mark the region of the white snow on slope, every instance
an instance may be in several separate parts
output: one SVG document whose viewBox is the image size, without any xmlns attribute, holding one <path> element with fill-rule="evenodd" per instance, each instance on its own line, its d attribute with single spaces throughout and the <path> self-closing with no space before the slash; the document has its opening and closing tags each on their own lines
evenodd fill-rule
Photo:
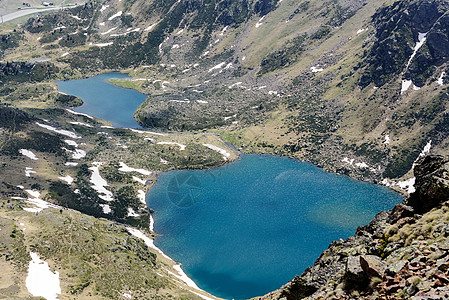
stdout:
<svg viewBox="0 0 449 300">
<path fill-rule="evenodd" d="M 68 175 L 64 177 L 58 177 L 60 180 L 61 178 L 61 180 L 66 182 L 70 185 L 74 180 L 71 176 Z"/>
<path fill-rule="evenodd" d="M 141 179 L 142 178 L 140 178 L 136 176 L 132 176 L 133 180 L 140 183 L 144 185 L 146 184 L 146 181 Z"/>
<path fill-rule="evenodd" d="M 84 113 L 75 112 L 75 111 L 68 109 L 66 109 L 66 111 L 73 114 L 78 115 L 84 116 L 91 119 L 94 119 L 94 117 Z"/>
<path fill-rule="evenodd" d="M 444 79 L 445 73 L 444 71 L 443 71 L 437 81 L 437 83 L 441 86 L 444 84 L 443 77 Z"/>
<path fill-rule="evenodd" d="M 42 297 L 48 300 L 58 299 L 58 294 L 61 294 L 61 290 L 59 276 L 59 274 L 56 270 L 54 274 L 50 269 L 48 263 L 40 259 L 37 253 L 29 252 L 32 259 L 29 264 L 28 273 L 26 280 L 26 286 L 28 290 L 33 296 L 38 297 Z"/>
<path fill-rule="evenodd" d="M 418 33 L 418 41 L 415 46 L 414 49 L 414 51 L 410 57 L 406 66 L 406 68 L 408 68 L 419 49 L 420 49 L 426 40 L 426 37 L 427 33 Z"/>
<path fill-rule="evenodd" d="M 94 166 L 93 166 L 88 169 L 92 171 L 90 182 L 94 185 L 92 185 L 92 188 L 96 190 L 100 198 L 106 201 L 112 201 L 114 200 L 112 192 L 111 192 L 104 187 L 109 185 L 108 184 L 106 180 L 101 177 L 99 170 L 99 166 L 103 164 L 98 162 L 93 162 Z"/>
<path fill-rule="evenodd" d="M 31 174 L 33 174 L 37 172 L 32 170 L 34 169 L 30 167 L 26 167 L 25 172 L 25 176 L 27 177 L 31 177 Z"/>
<path fill-rule="evenodd" d="M 143 30 L 145 31 L 149 31 L 153 29 L 158 23 L 156 23 L 151 25 L 145 29 Z"/>
<path fill-rule="evenodd" d="M 72 138 L 78 139 L 82 137 L 80 136 L 79 136 L 75 133 L 71 131 L 59 129 L 56 129 L 56 128 L 49 125 L 47 125 L 36 122 L 37 125 L 48 130 L 53 131 L 59 134 L 61 134 L 69 137 Z"/>
<path fill-rule="evenodd" d="M 173 142 L 159 142 L 156 144 L 165 145 L 176 145 L 180 147 L 180 151 L 181 151 L 185 150 L 186 146 L 185 145 Z"/>
<path fill-rule="evenodd" d="M 110 21 L 116 18 L 121 16 L 123 12 L 121 11 L 118 12 L 107 19 Z"/>
<path fill-rule="evenodd" d="M 318 67 L 320 66 L 314 66 L 310 68 L 313 73 L 321 72 L 325 69 Z"/>
<path fill-rule="evenodd" d="M 120 166 L 119 171 L 128 172 L 137 172 L 143 175 L 149 176 L 152 172 L 144 169 L 138 169 L 132 168 L 126 165 L 125 163 L 121 162 L 119 163 L 121 167 Z"/>
<path fill-rule="evenodd" d="M 101 35 L 105 35 L 110 33 L 116 29 L 118 28 L 116 27 L 114 27 L 110 29 L 105 32 L 100 33 Z"/>
<path fill-rule="evenodd" d="M 224 156 L 222 157 L 226 160 L 230 157 L 230 153 L 228 152 L 224 149 L 223 149 L 211 144 L 203 144 L 203 146 L 204 146 L 218 152 Z"/>
<path fill-rule="evenodd" d="M 38 160 L 38 159 L 35 155 L 34 153 L 29 150 L 24 149 L 20 149 L 19 152 L 21 154 L 33 160 Z"/>
<path fill-rule="evenodd" d="M 103 209 L 103 213 L 108 214 L 111 212 L 112 212 L 112 211 L 109 205 L 107 204 L 99 204 L 102 208 Z"/>
<path fill-rule="evenodd" d="M 154 241 L 148 237 L 141 231 L 137 229 L 128 227 L 129 228 L 127 228 L 130 233 L 136 237 L 142 239 L 148 247 L 155 250 L 161 254 L 164 257 L 171 260 L 171 258 L 166 255 L 158 248 L 154 245 Z"/>
<path fill-rule="evenodd" d="M 144 191 L 142 190 L 138 190 L 138 197 L 141 202 L 142 203 L 146 206 L 145 207 L 147 206 L 145 198 L 146 199 L 145 195 L 146 197 L 146 195 Z"/>
<path fill-rule="evenodd" d="M 100 47 L 104 47 L 109 46 L 113 44 L 113 42 L 109 42 L 107 43 L 102 43 L 94 44 L 94 46 Z"/>
<path fill-rule="evenodd" d="M 256 23 L 255 27 L 257 28 L 260 27 L 263 23 L 262 22 L 265 17 L 264 15 L 263 17 L 259 19 L 260 20 Z"/>
<path fill-rule="evenodd" d="M 432 142 L 432 140 L 429 140 L 429 141 L 425 146 L 422 151 L 419 155 L 419 157 L 423 157 L 427 155 L 430 151 Z"/>
<path fill-rule="evenodd" d="M 407 190 L 407 193 L 410 194 L 415 192 L 416 190 L 414 186 L 416 178 L 414 177 L 413 177 L 405 181 L 403 181 L 397 182 L 397 186 L 398 186 L 402 189 Z"/>
<path fill-rule="evenodd" d="M 224 62 L 221 63 L 209 69 L 208 73 L 209 71 L 209 73 L 215 70 L 220 69 L 224 66 L 225 66 L 226 63 Z"/>
<path fill-rule="evenodd" d="M 410 80 L 402 80 L 401 93 L 402 94 L 409 89 L 409 88 L 412 84 L 412 81 Z"/>
<path fill-rule="evenodd" d="M 70 124 L 83 126 L 93 128 L 93 127 L 92 125 L 80 122 L 69 122 Z"/>
</svg>

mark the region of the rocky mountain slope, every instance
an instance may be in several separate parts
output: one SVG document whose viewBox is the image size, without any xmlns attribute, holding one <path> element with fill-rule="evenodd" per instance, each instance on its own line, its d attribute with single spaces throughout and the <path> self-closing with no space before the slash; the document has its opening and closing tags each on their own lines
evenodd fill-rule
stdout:
<svg viewBox="0 0 449 300">
<path fill-rule="evenodd" d="M 7 62 L 49 57 L 51 68 L 60 68 L 59 77 L 72 78 L 110 69 L 128 70 L 135 78 L 120 84 L 146 93 L 149 97 L 134 115 L 143 126 L 165 130 L 210 130 L 222 133 L 226 139 L 245 151 L 265 152 L 287 155 L 312 162 L 329 170 L 377 182 L 399 186 L 396 179 L 412 177 L 409 170 L 420 153 L 430 147 L 435 154 L 447 151 L 446 50 L 446 21 L 447 1 L 380 1 L 324 1 L 320 0 L 298 1 L 289 0 L 227 1 L 176 1 L 107 0 L 89 2 L 76 8 L 30 19 L 26 24 L 2 35 L 2 40 L 9 41 L 2 46 L 3 76 L 9 76 Z M 15 50 L 18 46 L 25 50 L 18 55 Z"/>
<path fill-rule="evenodd" d="M 379 213 L 369 225 L 359 227 L 355 235 L 345 240 L 333 241 L 317 260 L 314 265 L 277 291 L 263 297 L 259 297 L 254 299 L 332 299 L 445 299 L 449 297 L 449 227 L 448 223 L 449 217 L 449 160 L 439 156 L 427 156 L 415 165 L 416 191 L 406 200 L 389 211 Z"/>
</svg>

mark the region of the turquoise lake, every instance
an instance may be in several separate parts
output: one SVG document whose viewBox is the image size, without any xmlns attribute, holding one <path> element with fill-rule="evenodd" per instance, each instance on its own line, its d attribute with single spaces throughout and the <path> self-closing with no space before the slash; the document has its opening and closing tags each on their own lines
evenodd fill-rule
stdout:
<svg viewBox="0 0 449 300">
<path fill-rule="evenodd" d="M 265 155 L 242 155 L 240 159 L 223 167 L 207 170 L 187 170 L 162 173 L 147 195 L 148 206 L 154 210 L 155 228 L 158 235 L 154 243 L 174 260 L 183 264 L 184 271 L 203 289 L 219 297 L 241 299 L 262 295 L 278 288 L 311 265 L 333 240 L 344 239 L 353 234 L 358 226 L 367 224 L 378 212 L 391 208 L 402 201 L 402 197 L 387 188 L 353 180 L 347 177 L 328 173 L 310 164 L 291 159 Z M 116 127 L 140 127 L 132 116 L 139 105 L 145 100 L 146 96 L 133 90 L 117 87 L 107 81 L 112 78 L 130 78 L 126 75 L 117 73 L 107 73 L 87 79 L 57 82 L 60 91 L 83 98 L 85 104 L 73 110 L 110 121 Z"/>
<path fill-rule="evenodd" d="M 61 81 L 57 81 L 58 90 L 67 94 L 76 96 L 81 98 L 85 102 L 82 106 L 72 109 L 77 112 L 85 113 L 104 120 L 111 122 L 114 127 L 135 128 L 142 127 L 134 120 L 133 115 L 141 103 L 146 99 L 145 95 L 134 90 L 122 88 L 114 85 L 107 80 L 112 79 L 131 78 L 125 74 L 114 72 L 99 75 L 91 78 L 77 80 Z"/>
<path fill-rule="evenodd" d="M 154 243 L 176 261 L 182 263 L 184 271 L 203 289 L 219 297 L 240 299 L 259 296 L 278 288 L 311 265 L 333 240 L 344 239 L 353 234 L 358 226 L 367 224 L 378 212 L 391 208 L 402 201 L 402 197 L 386 188 L 368 183 L 353 180 L 345 176 L 328 173 L 310 164 L 291 159 L 265 155 L 242 155 L 238 161 L 216 169 L 195 171 L 173 171 L 160 174 L 157 183 L 150 190 L 147 196 L 148 207 L 154 209 L 155 231 L 159 234 Z"/>
</svg>

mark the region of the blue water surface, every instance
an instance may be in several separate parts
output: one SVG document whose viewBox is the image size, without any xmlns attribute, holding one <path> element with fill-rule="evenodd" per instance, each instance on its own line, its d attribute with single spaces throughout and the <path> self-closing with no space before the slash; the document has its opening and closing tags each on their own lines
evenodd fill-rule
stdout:
<svg viewBox="0 0 449 300">
<path fill-rule="evenodd" d="M 278 288 L 313 264 L 323 250 L 327 248 L 330 242 L 353 235 L 358 226 L 367 224 L 379 211 L 389 209 L 402 201 L 402 197 L 386 188 L 353 180 L 347 177 L 328 173 L 310 164 L 290 159 L 266 155 L 243 155 L 238 161 L 216 169 L 195 171 L 186 170 L 162 173 L 147 195 L 148 206 L 154 210 L 155 228 L 158 234 L 155 244 L 176 261 L 181 262 L 186 273 L 203 289 L 219 297 L 240 299 L 258 296 Z"/>
<path fill-rule="evenodd" d="M 90 78 L 77 80 L 63 81 L 57 81 L 59 91 L 79 97 L 84 101 L 84 105 L 72 109 L 77 112 L 85 113 L 104 120 L 111 122 L 114 127 L 137 128 L 142 127 L 134 120 L 133 115 L 139 105 L 146 99 L 146 95 L 131 89 L 127 89 L 116 86 L 107 80 L 112 79 L 131 78 L 125 74 L 113 72 L 103 74 Z"/>
</svg>

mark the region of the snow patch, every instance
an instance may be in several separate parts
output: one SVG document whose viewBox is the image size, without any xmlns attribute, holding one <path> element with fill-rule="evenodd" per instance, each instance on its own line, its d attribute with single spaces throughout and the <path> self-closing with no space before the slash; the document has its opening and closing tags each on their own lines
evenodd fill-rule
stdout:
<svg viewBox="0 0 449 300">
<path fill-rule="evenodd" d="M 65 143 L 71 146 L 78 147 L 78 145 L 75 141 L 69 140 L 64 140 Z"/>
<path fill-rule="evenodd" d="M 165 136 L 165 134 L 155 132 L 147 131 L 140 130 L 129 128 L 128 129 L 133 132 L 143 134 L 147 134 L 145 133 L 161 136 Z"/>
<path fill-rule="evenodd" d="M 410 80 L 402 80 L 401 93 L 402 94 L 409 89 L 409 88 L 412 84 L 412 81 Z"/>
<path fill-rule="evenodd" d="M 109 6 L 110 5 L 102 5 L 101 10 L 100 8 L 100 12 L 102 12 L 106 10 Z"/>
<path fill-rule="evenodd" d="M 414 49 L 414 51 L 410 57 L 406 66 L 406 69 L 408 69 L 408 68 L 419 49 L 420 49 L 426 40 L 426 37 L 427 33 L 418 33 L 418 41 L 415 46 Z"/>
<path fill-rule="evenodd" d="M 125 164 L 125 163 L 121 162 L 119 163 L 121 167 L 120 166 L 119 171 L 128 172 L 137 172 L 143 175 L 149 176 L 153 173 L 149 171 L 144 169 L 137 169 L 129 167 Z"/>
<path fill-rule="evenodd" d="M 112 201 L 114 200 L 112 192 L 111 192 L 104 187 L 109 185 L 108 184 L 106 180 L 101 177 L 99 170 L 99 166 L 100 166 L 104 163 L 94 162 L 94 166 L 93 166 L 88 169 L 92 171 L 90 182 L 93 183 L 92 188 L 97 191 L 99 197 L 104 200 L 107 201 Z"/>
<path fill-rule="evenodd" d="M 61 209 L 61 207 L 47 202 L 40 199 L 39 200 L 40 195 L 39 191 L 28 190 L 24 190 L 33 198 L 30 198 L 26 199 L 27 202 L 33 204 L 37 206 L 37 208 L 24 208 L 24 210 L 31 212 L 39 212 L 46 208 L 51 208 L 49 207 Z"/>
<path fill-rule="evenodd" d="M 25 176 L 27 177 L 31 177 L 31 174 L 33 174 L 37 172 L 32 170 L 34 169 L 30 167 L 26 167 L 25 172 Z"/>
<path fill-rule="evenodd" d="M 62 54 L 61 57 L 64 57 L 70 54 L 69 52 L 66 52 Z"/>
<path fill-rule="evenodd" d="M 75 162 L 67 162 L 66 161 L 65 166 L 76 166 L 79 164 Z"/>
<path fill-rule="evenodd" d="M 364 162 L 360 162 L 362 163 L 356 163 L 355 165 L 360 168 L 365 169 L 363 168 L 368 168 L 369 166 Z"/>
<path fill-rule="evenodd" d="M 444 83 L 443 78 L 444 77 L 446 73 L 443 71 L 437 81 L 437 82 L 441 87 Z"/>
<path fill-rule="evenodd" d="M 152 24 L 143 30 L 144 31 L 149 31 L 153 29 L 154 27 L 155 26 L 159 23 L 154 23 L 156 24 Z"/>
<path fill-rule="evenodd" d="M 419 157 L 423 157 L 427 155 L 430 152 L 432 140 L 429 140 L 429 141 L 425 146 L 422 151 L 419 155 Z"/>
<path fill-rule="evenodd" d="M 72 154 L 72 159 L 81 159 L 85 157 L 86 157 L 87 154 L 86 151 L 79 149 L 75 149 L 74 151 L 63 147 L 62 149 Z"/>
<path fill-rule="evenodd" d="M 222 30 L 220 34 L 220 36 L 223 36 L 226 31 L 228 28 L 228 26 L 225 26 Z"/>
<path fill-rule="evenodd" d="M 56 128 L 49 125 L 47 125 L 36 122 L 37 125 L 48 130 L 56 132 L 56 133 L 64 135 L 69 137 L 72 138 L 78 139 L 82 137 L 80 136 L 79 136 L 73 132 L 67 130 L 63 130 L 57 129 Z"/>
<path fill-rule="evenodd" d="M 145 207 L 147 206 L 146 201 L 146 195 L 144 191 L 142 190 L 138 190 L 138 195 L 137 195 L 139 200 L 145 205 Z"/>
<path fill-rule="evenodd" d="M 19 152 L 21 154 L 33 160 L 38 160 L 38 159 L 35 155 L 34 153 L 29 150 L 24 149 L 20 149 Z"/>
<path fill-rule="evenodd" d="M 359 29 L 357 32 L 357 34 L 359 34 L 365 31 L 367 29 Z"/>
<path fill-rule="evenodd" d="M 202 145 L 208 148 L 218 152 L 223 155 L 224 160 L 228 160 L 226 159 L 229 158 L 231 154 L 224 149 L 223 149 L 211 144 L 204 144 Z"/>
<path fill-rule="evenodd" d="M 116 29 L 118 28 L 116 27 L 114 27 L 110 29 L 105 32 L 100 33 L 101 35 L 105 35 L 110 33 Z"/>
<path fill-rule="evenodd" d="M 235 114 L 234 115 L 225 117 L 224 118 L 225 121 L 229 119 L 234 118 L 238 115 Z"/>
<path fill-rule="evenodd" d="M 109 46 L 113 44 L 113 42 L 107 42 L 109 43 L 104 43 L 94 44 L 94 46 L 100 47 L 104 47 Z"/>
<path fill-rule="evenodd" d="M 128 207 L 127 211 L 128 210 L 127 216 L 130 217 L 136 217 L 141 216 L 135 212 L 133 208 L 129 207 Z"/>
<path fill-rule="evenodd" d="M 118 12 L 107 19 L 110 21 L 116 18 L 121 16 L 123 12 L 121 11 Z"/>
<path fill-rule="evenodd" d="M 346 157 L 342 159 L 342 163 L 343 162 L 347 163 L 351 165 L 354 163 L 354 159 L 350 159 L 347 157 Z"/>
<path fill-rule="evenodd" d="M 54 274 L 50 269 L 48 263 L 40 259 L 37 253 L 29 252 L 32 259 L 29 264 L 28 273 L 26 280 L 26 285 L 27 289 L 33 296 L 38 297 L 42 297 L 48 300 L 58 299 L 58 294 L 61 294 L 61 290 L 59 276 L 59 274 L 56 270 Z"/>
<path fill-rule="evenodd" d="M 416 190 L 414 186 L 416 178 L 414 177 L 409 179 L 405 181 L 403 181 L 397 182 L 397 187 L 398 185 L 401 189 L 408 190 L 406 191 L 410 194 L 415 192 Z"/>
<path fill-rule="evenodd" d="M 263 17 L 259 19 L 260 20 L 256 23 L 255 27 L 258 28 L 264 23 L 261 23 L 265 17 L 264 15 Z"/>
<path fill-rule="evenodd" d="M 103 209 L 103 213 L 108 214 L 112 212 L 112 211 L 109 205 L 107 204 L 99 204 L 102 208 Z"/>
<path fill-rule="evenodd" d="M 161 254 L 164 257 L 170 260 L 172 259 L 166 255 L 158 248 L 154 245 L 154 241 L 148 237 L 141 231 L 137 229 L 128 227 L 127 230 L 134 236 L 143 240 L 148 247 L 155 250 Z"/>
<path fill-rule="evenodd" d="M 57 27 L 52 30 L 55 31 L 62 29 L 65 29 L 67 27 L 65 26 L 59 26 L 61 27 Z"/>
<path fill-rule="evenodd" d="M 390 144 L 390 136 L 387 134 L 385 137 L 384 145 L 385 144 Z"/>
<path fill-rule="evenodd" d="M 229 86 L 228 87 L 228 88 L 232 88 L 238 86 L 242 84 L 242 82 L 238 82 L 233 84 Z"/>
<path fill-rule="evenodd" d="M 71 182 L 72 184 L 74 180 L 75 179 L 70 176 L 68 175 L 64 177 L 57 177 L 63 181 L 67 182 L 70 186 Z"/>
<path fill-rule="evenodd" d="M 143 180 L 136 176 L 132 176 L 133 180 L 138 182 L 144 185 L 146 184 L 146 180 Z"/>
<path fill-rule="evenodd" d="M 325 69 L 318 67 L 320 66 L 314 66 L 310 68 L 313 73 L 321 72 Z"/>
<path fill-rule="evenodd" d="M 76 112 L 72 110 L 68 109 L 66 109 L 66 111 L 73 114 L 78 115 L 84 116 L 91 119 L 93 119 L 95 118 L 87 114 L 83 113 Z"/>
<path fill-rule="evenodd" d="M 169 100 L 169 102 L 184 103 L 190 103 L 190 100 Z"/>
<path fill-rule="evenodd" d="M 208 73 L 209 71 L 209 73 L 215 70 L 220 69 L 224 66 L 225 66 L 226 63 L 224 62 L 221 63 L 209 69 Z"/>
<path fill-rule="evenodd" d="M 159 142 L 156 144 L 165 145 L 176 145 L 180 147 L 180 151 L 181 151 L 185 150 L 186 146 L 178 143 L 172 142 Z"/>
<path fill-rule="evenodd" d="M 70 124 L 83 126 L 93 128 L 93 127 L 92 125 L 81 122 L 69 122 Z"/>
</svg>

